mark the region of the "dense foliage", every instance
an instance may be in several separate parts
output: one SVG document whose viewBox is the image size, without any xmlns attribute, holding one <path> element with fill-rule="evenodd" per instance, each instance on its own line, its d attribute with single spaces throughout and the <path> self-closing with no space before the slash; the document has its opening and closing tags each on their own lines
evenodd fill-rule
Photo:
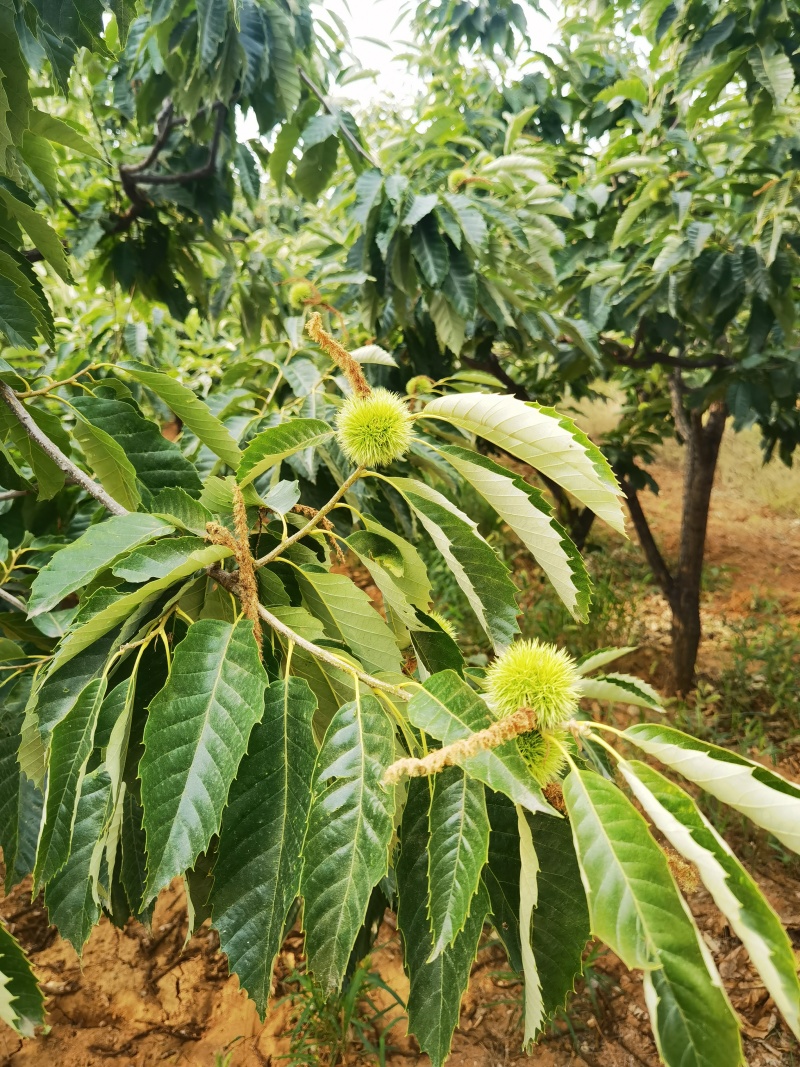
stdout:
<svg viewBox="0 0 800 1067">
<path fill-rule="evenodd" d="M 644 682 L 608 668 L 629 649 L 603 649 L 576 662 L 551 646 L 520 641 L 515 580 L 477 525 L 478 507 L 523 544 L 576 620 L 591 611 L 591 582 L 575 541 L 595 516 L 622 534 L 621 489 L 607 458 L 553 402 L 613 377 L 629 397 L 621 426 L 606 444 L 635 519 L 644 460 L 669 426 L 699 442 L 731 408 L 789 458 L 797 431 L 792 285 L 792 104 L 783 13 L 762 24 L 731 7 L 723 32 L 664 4 L 590 6 L 565 24 L 561 58 L 519 78 L 508 67 L 525 34 L 520 5 L 479 3 L 419 5 L 417 67 L 430 85 L 418 114 L 366 114 L 361 129 L 331 94 L 360 73 L 335 20 L 291 0 L 202 0 L 77 7 L 8 2 L 0 47 L 3 172 L 0 189 L 0 325 L 8 341 L 0 367 L 0 825 L 7 888 L 29 875 L 60 932 L 79 952 L 99 919 L 149 921 L 158 892 L 182 877 L 193 928 L 210 918 L 233 970 L 263 1016 L 285 927 L 300 898 L 309 970 L 323 995 L 334 995 L 357 965 L 376 914 L 395 908 L 410 980 L 409 1025 L 435 1065 L 445 1062 L 483 925 L 493 923 L 526 987 L 524 1043 L 533 1041 L 573 987 L 591 934 L 644 974 L 648 1008 L 664 1063 L 731 1066 L 743 1061 L 737 1021 L 648 820 L 699 872 L 793 1031 L 800 1036 L 800 991 L 790 941 L 756 885 L 683 788 L 628 752 L 638 749 L 799 850 L 800 788 L 764 767 L 663 725 L 658 695 Z M 16 941 L 0 926 L 0 1018 L 28 1034 L 42 1021 L 42 996 Z M 435 556 L 464 595 L 485 636 L 485 656 L 469 661 L 440 613 L 426 561 Z M 612 701 L 641 709 L 641 722 L 623 731 L 591 718 L 580 701 Z M 568 530 L 531 479 L 536 475 L 554 492 Z M 355 578 L 365 571 L 380 594 L 373 603 Z M 715 51 L 730 36 L 740 65 Z M 244 121 L 259 130 L 246 144 L 237 140 Z"/>
</svg>

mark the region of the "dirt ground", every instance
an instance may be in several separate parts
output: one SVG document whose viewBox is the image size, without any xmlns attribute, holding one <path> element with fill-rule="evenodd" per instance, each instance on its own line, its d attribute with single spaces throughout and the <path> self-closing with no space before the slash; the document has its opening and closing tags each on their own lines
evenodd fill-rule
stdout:
<svg viewBox="0 0 800 1067">
<path fill-rule="evenodd" d="M 0 1067 L 114 1067 L 144 1067 L 161 1062 L 206 1067 L 263 1067 L 287 1062 L 292 1009 L 285 980 L 303 950 L 299 934 L 290 935 L 277 966 L 275 1003 L 264 1024 L 228 972 L 214 933 L 204 928 L 184 945 L 187 920 L 179 887 L 161 896 L 150 933 L 132 924 L 120 932 L 105 919 L 92 935 L 81 961 L 47 924 L 46 914 L 23 885 L 0 903 L 0 914 L 31 955 L 47 994 L 48 1032 L 37 1040 L 23 1042 L 0 1024 Z M 724 618 L 751 613 L 756 595 L 774 601 L 786 616 L 800 618 L 800 472 L 774 468 L 761 472 L 751 444 L 730 440 L 724 448 L 709 531 L 707 564 L 721 577 L 705 601 L 706 637 L 700 667 L 711 669 L 726 635 Z M 564 1019 L 538 1044 L 529 1061 L 540 1067 L 658 1067 L 644 1004 L 640 977 L 628 973 L 611 953 L 597 958 Z M 742 948 L 702 889 L 687 898 L 744 1026 L 746 1054 L 752 1067 L 788 1067 L 800 1061 L 800 1051 L 749 964 Z M 452 1067 L 493 1067 L 527 1061 L 520 1049 L 519 1011 L 521 991 L 487 930 L 453 1044 Z M 800 950 L 800 881 L 797 871 L 764 847 L 750 867 Z M 668 553 L 675 547 L 681 472 L 677 450 L 667 449 L 657 471 L 662 493 L 645 499 L 646 510 Z M 373 967 L 402 998 L 407 992 L 396 931 L 387 919 L 373 955 Z M 667 617 L 656 593 L 644 605 L 650 655 L 664 655 L 668 635 Z M 405 1035 L 402 1019 L 389 1032 L 388 1067 L 428 1062 Z M 800 764 L 780 768 L 800 781 Z M 353 1051 L 349 1063 L 376 1062 Z"/>
</svg>

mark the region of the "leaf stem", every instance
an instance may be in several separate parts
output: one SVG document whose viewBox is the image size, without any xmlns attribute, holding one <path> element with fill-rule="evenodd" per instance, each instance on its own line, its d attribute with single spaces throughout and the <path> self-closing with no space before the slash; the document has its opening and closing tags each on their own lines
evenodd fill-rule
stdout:
<svg viewBox="0 0 800 1067">
<path fill-rule="evenodd" d="M 16 609 L 27 615 L 27 607 L 21 600 L 9 593 L 0 586 L 0 599 L 5 601 Z"/>
<path fill-rule="evenodd" d="M 10 409 L 20 423 L 27 434 L 71 481 L 82 488 L 114 515 L 123 515 L 129 512 L 115 500 L 97 483 L 71 461 L 41 430 L 26 410 L 14 391 L 4 382 L 0 382 L 0 397 Z"/>
<path fill-rule="evenodd" d="M 357 468 L 342 484 L 332 497 L 306 524 L 292 535 L 283 541 L 263 557 L 255 561 L 256 568 L 266 565 L 283 553 L 286 549 L 300 540 L 313 530 L 326 515 L 335 507 L 338 502 L 352 486 L 362 475 L 366 469 L 362 466 Z"/>
</svg>

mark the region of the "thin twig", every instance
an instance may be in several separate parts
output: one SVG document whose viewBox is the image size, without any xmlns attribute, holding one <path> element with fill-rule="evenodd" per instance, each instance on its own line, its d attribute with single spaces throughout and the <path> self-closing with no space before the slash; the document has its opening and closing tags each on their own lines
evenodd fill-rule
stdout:
<svg viewBox="0 0 800 1067">
<path fill-rule="evenodd" d="M 377 689 L 390 694 L 399 700 L 408 701 L 411 697 L 401 688 L 372 676 L 331 652 L 300 636 L 263 606 L 259 603 L 258 611 L 261 618 L 273 629 L 315 657 L 335 668 L 358 679 L 371 688 Z M 213 567 L 208 569 L 209 576 L 231 592 L 238 596 L 238 584 L 234 575 L 219 568 Z"/>
<path fill-rule="evenodd" d="M 10 490 L 6 491 L 0 492 L 0 502 L 29 495 L 29 490 Z"/>
<path fill-rule="evenodd" d="M 27 607 L 23 602 L 11 594 L 7 592 L 4 588 L 0 587 L 0 598 L 8 603 L 18 610 L 27 615 Z"/>
<path fill-rule="evenodd" d="M 311 91 L 320 101 L 328 114 L 335 115 L 335 110 L 328 101 L 322 89 L 314 83 L 302 68 L 298 67 L 298 72 L 301 79 Z M 379 169 L 378 164 L 342 121 L 339 126 L 341 132 L 355 150 L 375 168 Z"/>
<path fill-rule="evenodd" d="M 4 382 L 0 382 L 0 396 L 18 420 L 27 434 L 71 481 L 82 488 L 115 515 L 128 514 L 127 510 L 115 500 L 97 483 L 71 461 L 41 430 L 18 399 L 14 391 Z"/>
<path fill-rule="evenodd" d="M 364 472 L 364 466 L 357 468 L 342 484 L 331 499 L 311 518 L 307 524 L 264 556 L 256 561 L 256 568 L 266 565 L 283 553 L 289 547 L 311 532 L 320 522 L 336 505 L 339 501 Z"/>
</svg>

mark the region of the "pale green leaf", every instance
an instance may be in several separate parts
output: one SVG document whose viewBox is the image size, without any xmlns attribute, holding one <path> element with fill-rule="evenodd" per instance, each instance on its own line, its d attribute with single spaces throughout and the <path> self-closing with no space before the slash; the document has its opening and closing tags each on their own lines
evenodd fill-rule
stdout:
<svg viewBox="0 0 800 1067">
<path fill-rule="evenodd" d="M 30 128 L 33 133 L 85 155 L 98 160 L 102 160 L 102 156 L 85 136 L 86 130 L 55 116 L 33 108 L 29 114 Z"/>
<path fill-rule="evenodd" d="M 123 554 L 152 539 L 172 533 L 172 527 L 162 520 L 150 515 L 132 513 L 113 517 L 92 526 L 78 539 L 55 553 L 51 560 L 37 575 L 32 585 L 28 606 L 29 618 L 54 609 L 65 597 L 88 584 L 96 575 Z"/>
<path fill-rule="evenodd" d="M 532 466 L 556 482 L 615 529 L 624 534 L 624 521 L 619 500 L 621 492 L 608 462 L 599 450 L 570 420 L 552 409 L 524 403 L 511 396 L 499 396 L 483 393 L 466 393 L 445 396 L 428 403 L 423 412 L 424 416 L 443 420 L 484 438 Z"/>
<path fill-rule="evenodd" d="M 800 987 L 792 945 L 780 919 L 722 837 L 717 833 L 689 795 L 652 768 L 640 762 L 623 760 L 618 764 L 621 771 L 643 809 L 675 849 L 696 866 L 703 882 L 720 910 L 747 949 L 753 964 L 795 1035 L 800 1037 Z"/>
<path fill-rule="evenodd" d="M 33 1037 L 36 1026 L 44 1023 L 44 998 L 31 967 L 20 946 L 0 921 L 0 1020 L 25 1037 Z"/>
<path fill-rule="evenodd" d="M 141 499 L 136 483 L 136 471 L 120 444 L 104 430 L 85 419 L 79 417 L 73 429 L 73 435 L 85 456 L 87 463 L 109 495 L 129 511 L 136 511 L 140 503 Z"/>
<path fill-rule="evenodd" d="M 646 682 L 634 676 L 614 672 L 604 675 L 599 675 L 583 679 L 580 686 L 582 698 L 592 699 L 632 705 L 658 711 L 663 711 L 663 704 L 660 696 L 656 690 Z"/>
<path fill-rule="evenodd" d="M 42 254 L 45 259 L 66 282 L 72 280 L 64 249 L 58 236 L 42 214 L 15 197 L 8 189 L 0 185 L 0 201 L 5 207 L 9 215 L 21 225 L 35 246 Z"/>
<path fill-rule="evenodd" d="M 621 647 L 609 647 L 596 650 L 583 656 L 576 661 L 576 670 L 581 675 L 585 675 L 622 657 L 636 650 L 637 646 L 623 646 Z"/>
<path fill-rule="evenodd" d="M 755 823 L 771 833 L 792 851 L 800 854 L 800 788 L 776 773 L 731 751 L 693 738 L 671 727 L 654 724 L 637 724 L 624 731 L 626 739 L 682 775 L 719 800 L 745 815 Z"/>
</svg>

